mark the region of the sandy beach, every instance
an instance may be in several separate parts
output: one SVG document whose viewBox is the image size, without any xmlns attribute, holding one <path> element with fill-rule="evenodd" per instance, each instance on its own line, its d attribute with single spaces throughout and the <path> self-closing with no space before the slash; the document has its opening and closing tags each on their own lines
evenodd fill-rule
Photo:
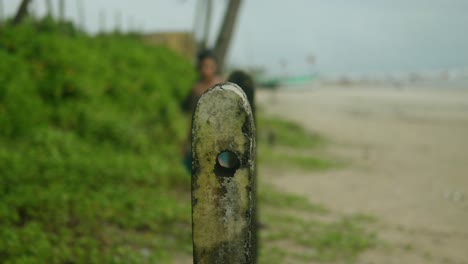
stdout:
<svg viewBox="0 0 468 264">
<path fill-rule="evenodd" d="M 329 139 L 331 143 L 324 151 L 324 155 L 335 157 L 346 165 L 339 168 L 318 172 L 291 171 L 286 173 L 263 168 L 260 176 L 277 186 L 280 190 L 308 197 L 312 202 L 320 203 L 337 212 L 344 213 L 363 213 L 375 216 L 378 220 L 376 232 L 382 244 L 360 256 L 359 263 L 468 263 L 468 89 L 420 88 L 403 87 L 399 88 L 385 87 L 348 87 L 328 86 L 305 89 L 281 89 L 275 92 L 260 91 L 257 98 L 260 108 L 268 114 L 294 120 L 312 131 L 317 132 Z"/>
</svg>

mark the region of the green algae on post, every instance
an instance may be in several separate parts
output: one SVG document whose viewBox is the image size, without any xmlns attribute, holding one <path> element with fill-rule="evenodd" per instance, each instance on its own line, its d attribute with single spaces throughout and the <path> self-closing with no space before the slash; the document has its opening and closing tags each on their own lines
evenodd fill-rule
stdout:
<svg viewBox="0 0 468 264">
<path fill-rule="evenodd" d="M 223 83 L 215 86 L 203 94 L 198 102 L 194 113 L 192 125 L 192 214 L 194 257 L 194 263 L 237 263 L 255 263 L 254 253 L 255 223 L 254 224 L 255 204 L 254 171 L 255 165 L 255 127 L 252 112 L 246 96 L 240 87 L 232 83 Z"/>
</svg>

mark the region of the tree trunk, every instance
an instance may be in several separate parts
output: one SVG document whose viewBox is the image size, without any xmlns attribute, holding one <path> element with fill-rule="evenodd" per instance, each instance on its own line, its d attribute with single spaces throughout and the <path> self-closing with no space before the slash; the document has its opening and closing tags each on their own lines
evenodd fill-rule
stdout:
<svg viewBox="0 0 468 264">
<path fill-rule="evenodd" d="M 82 0 L 77 0 L 77 4 L 78 18 L 79 24 L 81 28 L 81 30 L 85 31 L 85 12 Z"/>
<path fill-rule="evenodd" d="M 50 0 L 46 0 L 47 16 L 53 17 L 53 8 L 52 1 Z"/>
<path fill-rule="evenodd" d="M 59 21 L 61 22 L 65 22 L 65 0 L 59 0 Z"/>
<path fill-rule="evenodd" d="M 4 9 L 3 0 L 0 0 L 0 24 L 2 24 L 4 19 Z"/>
<path fill-rule="evenodd" d="M 240 0 L 230 0 L 228 4 L 222 26 L 218 34 L 218 37 L 215 46 L 214 51 L 216 55 L 218 60 L 219 70 L 222 74 L 225 64 L 224 66 L 225 61 L 232 37 L 238 14 L 239 9 L 242 1 Z"/>
<path fill-rule="evenodd" d="M 203 50 L 207 49 L 208 45 L 210 28 L 211 24 L 212 10 L 213 1 L 211 0 L 206 0 L 206 12 L 204 22 L 204 28 L 202 41 L 200 49 Z"/>
<path fill-rule="evenodd" d="M 19 7 L 13 20 L 13 24 L 19 24 L 28 14 L 28 7 L 31 1 L 32 0 L 22 0 L 22 1 Z"/>
</svg>

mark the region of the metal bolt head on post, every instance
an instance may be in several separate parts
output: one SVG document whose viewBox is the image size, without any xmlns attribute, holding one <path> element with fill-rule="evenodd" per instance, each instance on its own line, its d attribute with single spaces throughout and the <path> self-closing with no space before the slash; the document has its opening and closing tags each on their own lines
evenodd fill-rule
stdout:
<svg viewBox="0 0 468 264">
<path fill-rule="evenodd" d="M 255 172 L 255 127 L 252 112 L 246 96 L 240 87 L 232 83 L 224 83 L 215 86 L 203 94 L 199 100 L 193 116 L 192 129 L 192 214 L 194 257 L 194 263 L 254 263 L 253 250 L 253 240 L 255 236 L 254 210 L 255 206 L 255 192 L 254 188 Z"/>
</svg>

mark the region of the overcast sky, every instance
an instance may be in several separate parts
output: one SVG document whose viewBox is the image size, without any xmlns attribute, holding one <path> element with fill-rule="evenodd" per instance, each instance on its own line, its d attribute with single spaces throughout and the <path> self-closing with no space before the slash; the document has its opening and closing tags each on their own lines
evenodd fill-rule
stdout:
<svg viewBox="0 0 468 264">
<path fill-rule="evenodd" d="M 229 62 L 238 66 L 255 65 L 264 67 L 273 73 L 283 72 L 279 61 L 287 61 L 287 71 L 291 73 L 305 74 L 313 70 L 326 74 L 365 74 L 447 70 L 468 69 L 468 0 L 274 0 L 244 0 L 242 7 L 238 25 L 229 57 Z M 195 0 L 83 0 L 86 12 L 86 29 L 91 32 L 96 32 L 99 28 L 99 13 L 105 10 L 106 16 L 106 25 L 109 29 L 114 26 L 117 11 L 122 13 L 124 30 L 130 23 L 148 32 L 157 31 L 185 31 L 192 30 L 194 20 Z M 227 0 L 215 0 L 213 28 L 211 35 L 215 37 Z M 77 0 L 67 0 L 67 17 L 76 21 L 77 13 Z M 19 4 L 20 0 L 3 0 L 6 14 L 11 15 Z M 43 14 L 46 0 L 33 0 L 36 12 Z M 314 55 L 317 61 L 314 70 L 305 59 L 310 55 Z"/>
</svg>

